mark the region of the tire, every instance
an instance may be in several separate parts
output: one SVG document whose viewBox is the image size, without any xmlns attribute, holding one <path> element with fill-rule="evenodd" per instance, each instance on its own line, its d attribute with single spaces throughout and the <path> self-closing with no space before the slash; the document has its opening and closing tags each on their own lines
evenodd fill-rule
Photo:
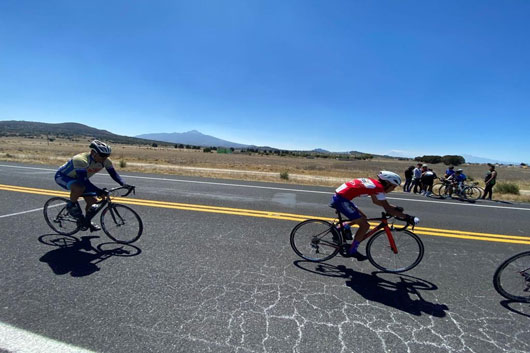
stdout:
<svg viewBox="0 0 530 353">
<path fill-rule="evenodd" d="M 469 187 L 465 187 L 463 191 L 463 193 L 468 200 L 474 201 L 478 200 L 481 196 L 481 192 L 479 188 L 477 187 L 471 186 Z"/>
<path fill-rule="evenodd" d="M 101 215 L 100 220 L 102 228 L 109 238 L 118 243 L 129 244 L 138 240 L 142 234 L 143 230 L 143 224 L 139 215 L 132 209 L 130 207 L 118 204 L 111 204 L 104 209 Z"/>
<path fill-rule="evenodd" d="M 496 270 L 493 279 L 494 287 L 498 293 L 508 299 L 521 302 L 530 302 L 530 251 L 526 251 L 515 255 L 504 261 Z"/>
<path fill-rule="evenodd" d="M 383 229 L 374 234 L 369 240 L 366 247 L 367 256 L 372 265 L 381 270 L 387 272 L 398 273 L 407 271 L 417 266 L 422 260 L 424 253 L 424 247 L 420 238 L 415 234 L 407 230 L 396 231 L 398 230 L 390 230 L 394 239 L 398 251 L 397 255 L 393 252 L 390 246 L 386 231 Z"/>
<path fill-rule="evenodd" d="M 435 195 L 442 196 L 441 192 L 440 191 L 444 188 L 444 184 L 442 183 L 437 183 L 433 185 L 433 189 L 432 193 Z"/>
<path fill-rule="evenodd" d="M 43 209 L 44 217 L 46 221 L 50 228 L 59 234 L 68 236 L 74 234 L 79 231 L 80 227 L 80 222 L 76 218 L 69 214 L 66 208 L 66 205 L 69 200 L 65 198 L 57 197 L 53 197 L 46 201 Z"/>
<path fill-rule="evenodd" d="M 297 255 L 306 260 L 314 262 L 319 262 L 328 260 L 336 256 L 339 251 L 342 244 L 342 238 L 332 223 L 322 220 L 314 219 L 310 219 L 300 223 L 293 228 L 290 235 L 290 243 L 292 248 Z"/>
</svg>

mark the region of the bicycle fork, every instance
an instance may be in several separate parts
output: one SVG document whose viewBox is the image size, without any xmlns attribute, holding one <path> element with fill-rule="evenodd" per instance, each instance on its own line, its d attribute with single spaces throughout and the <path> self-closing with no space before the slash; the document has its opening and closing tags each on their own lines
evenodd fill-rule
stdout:
<svg viewBox="0 0 530 353">
<path fill-rule="evenodd" d="M 391 248 L 393 253 L 396 254 L 398 253 L 398 250 L 396 245 L 392 234 L 387 224 L 386 223 L 384 229 L 390 244 L 390 248 Z"/>
</svg>

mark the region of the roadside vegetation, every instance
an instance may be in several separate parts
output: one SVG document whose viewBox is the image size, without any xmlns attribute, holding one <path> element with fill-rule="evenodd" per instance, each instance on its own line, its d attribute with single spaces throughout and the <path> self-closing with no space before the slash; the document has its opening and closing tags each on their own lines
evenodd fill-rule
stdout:
<svg viewBox="0 0 530 353">
<path fill-rule="evenodd" d="M 353 154 L 347 158 L 343 155 L 317 152 L 313 154 L 307 152 L 285 153 L 268 150 L 239 151 L 234 149 L 212 148 L 208 150 L 181 145 L 125 144 L 114 143 L 112 158 L 117 168 L 129 171 L 235 179 L 330 186 L 337 186 L 346 180 L 358 177 L 374 176 L 379 170 L 393 170 L 402 175 L 405 168 L 418 162 L 411 159 L 384 158 L 377 156 L 362 154 Z M 62 138 L 49 138 L 45 136 L 38 137 L 0 137 L 0 160 L 59 166 L 73 155 L 87 150 L 90 137 Z M 530 202 L 530 195 L 525 191 L 530 189 L 530 171 L 525 164 L 511 166 L 497 166 L 498 182 L 494 190 L 494 198 L 509 201 L 521 201 Z M 478 181 L 482 187 L 487 165 L 465 163 L 460 165 L 471 180 Z M 444 163 L 428 163 L 439 176 L 443 176 L 446 167 Z"/>
</svg>

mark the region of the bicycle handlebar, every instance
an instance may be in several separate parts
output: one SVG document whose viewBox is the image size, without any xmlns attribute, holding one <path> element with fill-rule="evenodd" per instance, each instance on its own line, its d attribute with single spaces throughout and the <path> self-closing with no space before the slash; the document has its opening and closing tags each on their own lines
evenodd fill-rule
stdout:
<svg viewBox="0 0 530 353">
<path fill-rule="evenodd" d="M 106 190 L 107 194 L 108 195 L 113 192 L 123 189 L 127 189 L 128 190 L 125 194 L 121 195 L 120 196 L 120 197 L 124 197 L 128 196 L 131 192 L 135 194 L 135 186 L 129 185 L 125 185 L 121 186 L 105 190 Z"/>
<path fill-rule="evenodd" d="M 388 213 L 384 212 L 382 212 L 382 217 L 380 218 L 372 218 L 367 220 L 381 220 L 385 219 L 387 220 L 393 218 L 397 219 L 397 220 L 406 222 L 405 226 L 401 227 L 393 227 L 398 231 L 402 231 L 409 227 L 407 226 L 412 226 L 412 230 L 414 230 L 415 225 L 419 224 L 420 219 L 419 218 L 414 216 L 408 215 L 407 214 L 405 218 L 396 217 Z"/>
</svg>

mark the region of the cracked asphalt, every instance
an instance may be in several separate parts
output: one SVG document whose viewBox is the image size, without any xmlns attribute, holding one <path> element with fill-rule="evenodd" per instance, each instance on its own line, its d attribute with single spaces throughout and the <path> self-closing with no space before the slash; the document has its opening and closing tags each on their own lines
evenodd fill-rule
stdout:
<svg viewBox="0 0 530 353">
<path fill-rule="evenodd" d="M 529 249 L 526 245 L 422 235 L 426 253 L 419 267 L 402 274 L 379 273 L 369 262 L 337 257 L 323 264 L 310 263 L 297 257 L 289 246 L 289 233 L 296 223 L 292 221 L 132 205 L 144 221 L 145 232 L 139 242 L 118 250 L 103 233 L 82 232 L 70 237 L 55 235 L 47 226 L 39 209 L 50 196 L 0 190 L 1 255 L 0 260 L 0 322 L 55 340 L 96 352 L 486 352 L 530 352 L 530 305 L 507 301 L 495 292 L 491 279 L 497 266 L 510 255 Z M 242 182 L 141 174 L 122 172 L 126 181 L 138 187 L 135 198 L 329 217 L 333 214 L 327 205 L 333 189 L 292 185 Z M 422 226 L 443 229 L 528 236 L 530 207 L 522 204 L 515 205 L 483 203 L 491 207 L 469 207 L 458 202 L 426 202 L 418 196 L 395 193 L 390 201 L 422 219 Z M 1 163 L 0 184 L 59 190 L 53 180 L 53 167 Z M 380 211 L 366 199 L 357 204 L 372 217 Z M 102 173 L 92 179 L 96 184 L 109 187 L 114 185 L 110 177 Z"/>
</svg>

